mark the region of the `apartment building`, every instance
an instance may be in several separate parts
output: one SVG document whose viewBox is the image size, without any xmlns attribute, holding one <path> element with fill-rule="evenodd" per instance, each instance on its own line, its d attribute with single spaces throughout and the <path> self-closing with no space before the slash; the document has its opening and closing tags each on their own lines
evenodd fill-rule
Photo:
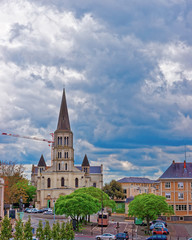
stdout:
<svg viewBox="0 0 192 240">
<path fill-rule="evenodd" d="M 169 220 L 176 221 L 192 221 L 192 163 L 188 163 L 185 161 L 181 163 L 176 163 L 174 160 L 172 163 L 159 179 L 160 187 L 160 195 L 165 196 L 167 201 L 170 206 L 171 204 L 174 210 L 175 214 L 176 215 L 172 216 L 171 216 Z"/>
</svg>

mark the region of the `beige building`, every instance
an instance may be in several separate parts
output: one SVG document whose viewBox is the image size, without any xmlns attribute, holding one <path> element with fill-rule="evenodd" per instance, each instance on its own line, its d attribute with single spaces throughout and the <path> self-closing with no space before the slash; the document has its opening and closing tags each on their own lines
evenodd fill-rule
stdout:
<svg viewBox="0 0 192 240">
<path fill-rule="evenodd" d="M 0 178 L 0 218 L 3 218 L 4 216 L 4 179 L 2 178 Z"/>
<path fill-rule="evenodd" d="M 32 170 L 31 180 L 33 185 L 37 186 L 37 196 L 36 207 L 40 208 L 45 207 L 53 207 L 54 201 L 62 195 L 66 195 L 71 193 L 78 188 L 94 186 L 94 187 L 101 188 L 103 187 L 103 166 L 90 166 L 87 156 L 85 155 L 81 166 L 75 166 L 74 163 L 73 135 L 73 132 L 71 131 L 65 94 L 65 91 L 63 91 L 63 95 L 61 103 L 60 111 L 57 128 L 54 134 L 54 144 L 53 148 L 51 166 L 47 166 L 44 159 L 43 154 L 41 157 L 37 166 L 33 165 Z"/>
</svg>

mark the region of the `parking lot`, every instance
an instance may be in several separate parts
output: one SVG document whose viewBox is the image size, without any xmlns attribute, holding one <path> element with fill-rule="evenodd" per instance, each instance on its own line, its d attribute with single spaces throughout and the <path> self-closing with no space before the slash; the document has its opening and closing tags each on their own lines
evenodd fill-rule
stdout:
<svg viewBox="0 0 192 240">
<path fill-rule="evenodd" d="M 116 234 L 118 232 L 122 232 L 126 231 L 129 233 L 130 239 L 135 239 L 142 240 L 147 238 L 147 237 L 144 233 L 144 229 L 142 232 L 140 228 L 140 227 L 134 225 L 132 221 L 126 221 L 124 217 L 120 216 L 112 216 L 109 220 L 109 224 L 107 227 L 103 227 L 103 232 L 108 233 Z M 168 239 L 175 240 L 185 240 L 192 236 L 192 224 L 183 223 L 179 224 L 172 223 L 168 223 L 168 227 L 169 231 Z M 102 228 L 97 226 L 96 221 L 97 223 L 97 215 L 93 215 L 92 217 L 91 215 L 91 222 L 94 224 L 89 224 L 83 227 L 83 228 L 80 232 L 75 235 L 80 238 L 82 238 L 80 239 L 87 238 L 94 239 L 94 235 L 95 236 L 102 233 Z M 51 226 L 53 225 L 54 221 L 54 216 L 52 215 L 34 214 L 29 214 L 25 213 L 24 216 L 24 222 L 28 220 L 28 216 L 31 216 L 31 220 L 33 228 L 37 228 L 40 219 L 41 220 L 42 220 L 44 225 L 46 220 L 48 220 L 49 221 Z M 55 221 L 64 222 L 68 221 L 71 220 L 61 216 L 55 216 Z M 117 223 L 119 223 L 119 228 L 115 228 L 117 227 Z"/>
</svg>

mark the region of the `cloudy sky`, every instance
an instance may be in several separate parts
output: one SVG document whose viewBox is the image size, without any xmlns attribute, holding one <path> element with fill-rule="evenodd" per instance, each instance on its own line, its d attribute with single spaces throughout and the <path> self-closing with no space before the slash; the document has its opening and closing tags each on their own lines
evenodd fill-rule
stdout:
<svg viewBox="0 0 192 240">
<path fill-rule="evenodd" d="M 104 181 L 108 182 L 112 179 L 133 176 L 148 177 L 155 180 L 165 171 L 172 161 L 180 162 L 185 160 L 185 148 L 187 161 L 192 161 L 192 4 L 190 0 L 108 0 L 82 1 L 64 0 L 0 0 L 0 7 L 1 11 L 0 18 L 0 133 L 4 132 L 42 138 L 51 139 L 50 133 L 56 130 L 63 87 L 65 86 L 71 126 L 74 136 L 75 164 L 80 165 L 86 152 L 91 165 L 104 165 Z M 19 138 L 0 136 L 0 160 L 12 160 L 24 164 L 30 169 L 31 164 L 37 164 L 42 153 L 49 164 L 51 156 L 51 150 L 47 143 Z"/>
</svg>

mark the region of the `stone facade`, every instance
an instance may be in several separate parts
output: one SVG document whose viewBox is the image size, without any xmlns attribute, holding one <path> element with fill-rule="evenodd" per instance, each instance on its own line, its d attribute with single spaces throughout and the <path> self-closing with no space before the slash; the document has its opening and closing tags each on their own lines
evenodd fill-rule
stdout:
<svg viewBox="0 0 192 240">
<path fill-rule="evenodd" d="M 94 186 L 94 187 L 103 188 L 103 166 L 90 166 L 87 156 L 85 155 L 81 166 L 74 166 L 73 132 L 71 131 L 65 94 L 63 90 L 63 94 L 58 122 L 57 129 L 54 133 L 54 142 L 52 152 L 51 166 L 47 166 L 44 159 L 42 155 L 37 166 L 33 165 L 32 169 L 31 180 L 32 184 L 37 187 L 37 192 L 36 207 L 40 208 L 47 207 L 53 207 L 54 201 L 58 199 L 62 195 L 66 195 L 71 193 L 78 188 Z"/>
</svg>

